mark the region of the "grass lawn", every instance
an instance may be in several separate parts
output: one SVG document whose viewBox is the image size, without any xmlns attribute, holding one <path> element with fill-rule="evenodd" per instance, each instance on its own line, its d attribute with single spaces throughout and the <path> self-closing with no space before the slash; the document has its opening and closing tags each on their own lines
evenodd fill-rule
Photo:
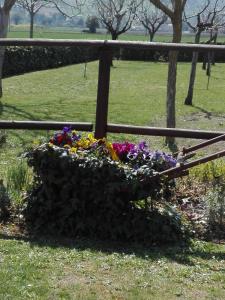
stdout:
<svg viewBox="0 0 225 300">
<path fill-rule="evenodd" d="M 225 289 L 225 252 L 224 245 L 218 245 L 196 241 L 188 248 L 180 248 L 174 247 L 145 249 L 136 246 L 113 245 L 87 241 L 59 241 L 48 239 L 29 240 L 8 235 L 3 230 L 0 236 L 0 299 L 106 299 L 144 299 L 164 299 L 168 300 L 177 299 L 220 299 L 224 299 Z"/>
<path fill-rule="evenodd" d="M 98 62 L 88 63 L 87 80 L 83 76 L 84 65 L 80 64 L 62 68 L 26 74 L 9 78 L 3 80 L 4 96 L 0 103 L 0 120 L 47 120 L 95 122 L 95 115 Z M 116 61 L 111 73 L 109 116 L 109 121 L 116 123 L 156 126 L 166 126 L 165 109 L 167 65 L 163 63 L 135 62 Z M 181 63 L 178 68 L 177 103 L 177 127 L 198 129 L 223 130 L 225 123 L 224 115 L 225 107 L 224 94 L 225 64 L 218 64 L 213 68 L 209 91 L 206 90 L 207 78 L 199 65 L 197 77 L 193 108 L 183 105 L 186 93 L 190 68 L 189 64 Z M 9 162 L 16 158 L 17 154 L 41 136 L 47 137 L 48 132 L 20 131 L 8 131 L 7 143 L 0 150 L 0 174 L 4 173 Z M 154 140 L 153 147 L 163 148 L 164 138 Z M 140 138 L 131 136 L 120 136 L 121 140 L 125 138 L 140 140 Z"/>
</svg>

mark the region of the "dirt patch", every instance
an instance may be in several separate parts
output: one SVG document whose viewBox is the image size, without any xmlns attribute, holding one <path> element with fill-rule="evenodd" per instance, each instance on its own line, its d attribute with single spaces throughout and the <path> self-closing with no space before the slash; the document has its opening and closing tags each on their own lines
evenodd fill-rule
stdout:
<svg viewBox="0 0 225 300">
<path fill-rule="evenodd" d="M 213 113 L 214 112 L 208 112 L 203 110 L 203 111 L 196 112 L 182 116 L 177 119 L 177 123 L 176 127 L 184 129 L 202 130 L 211 131 L 218 131 L 225 132 L 225 115 Z M 176 141 L 178 148 L 192 146 L 199 143 L 203 141 L 203 140 L 194 139 L 176 138 Z M 209 147 L 205 150 L 199 151 L 205 153 L 210 153 L 222 150 L 225 146 L 225 140 L 224 142 L 220 142 Z M 149 123 L 149 126 L 156 127 L 165 127 L 166 121 L 166 116 Z M 149 137 L 150 142 L 153 144 L 159 145 L 159 144 L 163 145 L 164 137 Z"/>
</svg>

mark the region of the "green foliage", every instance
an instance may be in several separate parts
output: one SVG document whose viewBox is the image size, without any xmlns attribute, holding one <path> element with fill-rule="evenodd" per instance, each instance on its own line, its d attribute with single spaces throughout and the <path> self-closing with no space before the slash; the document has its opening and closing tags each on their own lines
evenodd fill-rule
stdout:
<svg viewBox="0 0 225 300">
<path fill-rule="evenodd" d="M 209 230 L 212 236 L 219 236 L 220 238 L 224 238 L 225 236 L 225 187 L 224 178 L 220 177 L 216 177 L 214 181 L 213 187 L 206 195 L 204 199 L 206 201 Z"/>
<path fill-rule="evenodd" d="M 7 136 L 5 131 L 4 130 L 0 130 L 0 147 L 3 147 L 6 142 L 6 138 Z"/>
<path fill-rule="evenodd" d="M 223 159 L 222 159 L 215 161 L 211 162 L 198 166 L 191 170 L 190 174 L 192 178 L 194 178 L 202 182 L 208 183 L 209 182 L 213 183 L 214 182 L 216 178 L 220 177 L 225 178 L 225 163 Z"/>
<path fill-rule="evenodd" d="M 159 50 L 140 49 L 130 48 L 126 48 L 116 52 L 116 57 L 122 60 L 137 61 L 162 61 L 167 62 L 168 60 L 168 51 L 164 50 L 159 51 Z M 192 52 L 180 51 L 179 50 L 178 61 L 179 62 L 191 62 L 192 60 Z M 223 53 L 217 53 L 219 52 L 215 53 L 215 61 L 218 62 L 224 62 L 224 57 Z M 204 53 L 199 53 L 198 61 L 202 63 L 205 58 L 205 57 Z M 221 42 L 220 45 L 224 45 Z"/>
<path fill-rule="evenodd" d="M 137 200 L 146 198 L 150 196 L 156 200 L 161 195 L 164 185 L 168 187 L 169 183 L 164 183 L 158 178 L 148 181 L 153 172 L 152 168 L 140 168 L 138 172 L 127 165 L 122 166 L 107 157 L 85 156 L 86 155 L 75 156 L 67 155 L 64 149 L 43 145 L 30 153 L 28 162 L 33 168 L 36 175 L 36 185 L 29 200 L 25 213 L 25 218 L 30 228 L 46 233 L 74 236 L 84 236 L 104 239 L 142 242 L 147 244 L 158 243 L 168 243 L 183 240 L 185 236 L 185 230 L 182 225 L 181 218 L 177 215 L 175 219 L 168 210 L 159 211 L 155 209 L 151 210 L 148 206 L 143 208 L 135 204 Z"/>
<path fill-rule="evenodd" d="M 7 220 L 9 216 L 10 200 L 7 190 L 3 183 L 3 180 L 0 180 L 0 222 L 3 221 Z"/>
<path fill-rule="evenodd" d="M 89 29 L 90 33 L 96 33 L 96 29 L 99 28 L 99 22 L 97 17 L 95 16 L 88 16 L 87 20 L 86 21 L 86 25 Z"/>
<path fill-rule="evenodd" d="M 7 47 L 6 49 L 3 68 L 3 77 L 11 76 L 21 74 L 28 72 L 49 69 L 83 62 L 90 61 L 97 59 L 98 55 L 98 49 L 90 49 L 79 47 L 27 47 L 21 47 L 17 46 L 15 47 Z"/>
<path fill-rule="evenodd" d="M 22 160 L 17 161 L 15 164 L 8 168 L 6 175 L 6 185 L 7 191 L 13 201 L 12 205 L 16 208 L 20 208 L 20 207 L 23 203 L 24 199 L 24 195 L 27 190 L 29 190 L 32 180 L 32 176 L 31 171 L 28 167 L 26 162 Z"/>
</svg>

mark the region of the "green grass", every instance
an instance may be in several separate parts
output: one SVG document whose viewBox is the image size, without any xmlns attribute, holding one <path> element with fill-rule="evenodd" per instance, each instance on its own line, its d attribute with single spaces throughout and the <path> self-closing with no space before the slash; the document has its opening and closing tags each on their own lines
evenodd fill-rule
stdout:
<svg viewBox="0 0 225 300">
<path fill-rule="evenodd" d="M 4 96 L 0 103 L 0 120 L 46 120 L 95 122 L 98 62 L 88 63 L 87 80 L 83 76 L 84 65 L 82 64 L 51 70 L 36 72 L 9 78 L 3 80 Z M 166 113 L 165 106 L 166 90 L 167 64 L 160 63 L 116 61 L 111 73 L 111 79 L 109 109 L 109 121 L 116 123 L 156 126 L 166 126 Z M 193 108 L 183 105 L 186 94 L 189 74 L 190 64 L 180 63 L 178 69 L 177 100 L 177 127 L 184 128 L 215 130 L 223 130 L 225 124 L 224 113 L 225 109 L 224 92 L 225 64 L 218 64 L 213 68 L 211 81 L 209 90 L 206 90 L 207 78 L 199 65 L 197 77 Z M 35 140 L 42 136 L 47 137 L 49 132 L 21 131 L 8 131 L 7 143 L 0 150 L 0 174 L 4 174 L 7 164 L 16 159 L 16 155 L 21 152 Z M 153 147 L 163 148 L 163 138 L 153 140 Z M 128 137 L 134 140 L 135 137 Z M 136 136 L 136 140 L 141 139 Z"/>
<path fill-rule="evenodd" d="M 50 28 L 39 26 L 34 26 L 34 38 L 40 38 L 63 39 L 94 39 L 98 40 L 107 39 L 112 39 L 110 34 L 98 32 L 94 34 L 82 32 L 82 29 L 75 29 L 66 27 L 58 28 Z M 11 26 L 11 29 L 7 36 L 10 38 L 29 38 L 29 26 L 25 25 L 24 26 L 20 25 L 15 26 Z M 131 32 L 123 34 L 118 38 L 121 40 L 144 41 L 149 41 L 149 36 L 142 34 L 138 34 L 134 32 Z M 156 34 L 154 42 L 170 42 L 172 39 L 172 34 L 168 33 L 169 34 L 163 34 L 159 33 L 161 34 Z M 185 42 L 194 42 L 194 36 L 191 34 L 183 34 L 182 41 Z M 203 36 L 201 41 L 205 41 L 210 38 L 207 36 Z M 219 36 L 218 41 L 223 43 L 224 37 Z"/>
<path fill-rule="evenodd" d="M 190 247 L 185 249 L 173 247 L 169 248 L 160 248 L 144 249 L 136 246 L 108 245 L 91 241 L 67 241 L 62 243 L 48 239 L 39 239 L 30 241 L 25 239 L 17 239 L 3 233 L 0 237 L 0 299 L 106 299 L 166 299 L 170 300 L 175 299 L 224 299 L 225 287 L 225 270 L 224 266 L 225 256 L 224 245 L 216 245 L 211 243 L 195 242 Z"/>
</svg>

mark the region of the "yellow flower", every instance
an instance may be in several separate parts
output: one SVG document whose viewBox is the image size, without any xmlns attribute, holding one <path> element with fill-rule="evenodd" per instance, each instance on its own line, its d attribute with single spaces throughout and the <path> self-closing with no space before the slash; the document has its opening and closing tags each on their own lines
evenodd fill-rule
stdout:
<svg viewBox="0 0 225 300">
<path fill-rule="evenodd" d="M 113 148 L 112 143 L 105 141 L 106 143 L 106 147 L 109 152 L 112 159 L 118 161 L 116 160 L 120 160 L 119 159 L 114 149 Z"/>
<path fill-rule="evenodd" d="M 64 144 L 64 148 L 69 149 L 71 148 L 70 145 L 66 144 L 65 146 Z"/>
<path fill-rule="evenodd" d="M 88 138 L 91 144 L 93 144 L 97 142 L 98 140 L 94 138 L 94 137 L 93 133 L 89 133 L 91 134 L 88 134 Z"/>
<path fill-rule="evenodd" d="M 72 154 L 76 153 L 77 152 L 77 148 L 76 147 L 72 147 L 69 152 Z"/>
<path fill-rule="evenodd" d="M 81 139 L 81 140 L 77 142 L 77 147 L 86 149 L 89 148 L 90 144 L 90 141 L 84 138 Z"/>
</svg>

